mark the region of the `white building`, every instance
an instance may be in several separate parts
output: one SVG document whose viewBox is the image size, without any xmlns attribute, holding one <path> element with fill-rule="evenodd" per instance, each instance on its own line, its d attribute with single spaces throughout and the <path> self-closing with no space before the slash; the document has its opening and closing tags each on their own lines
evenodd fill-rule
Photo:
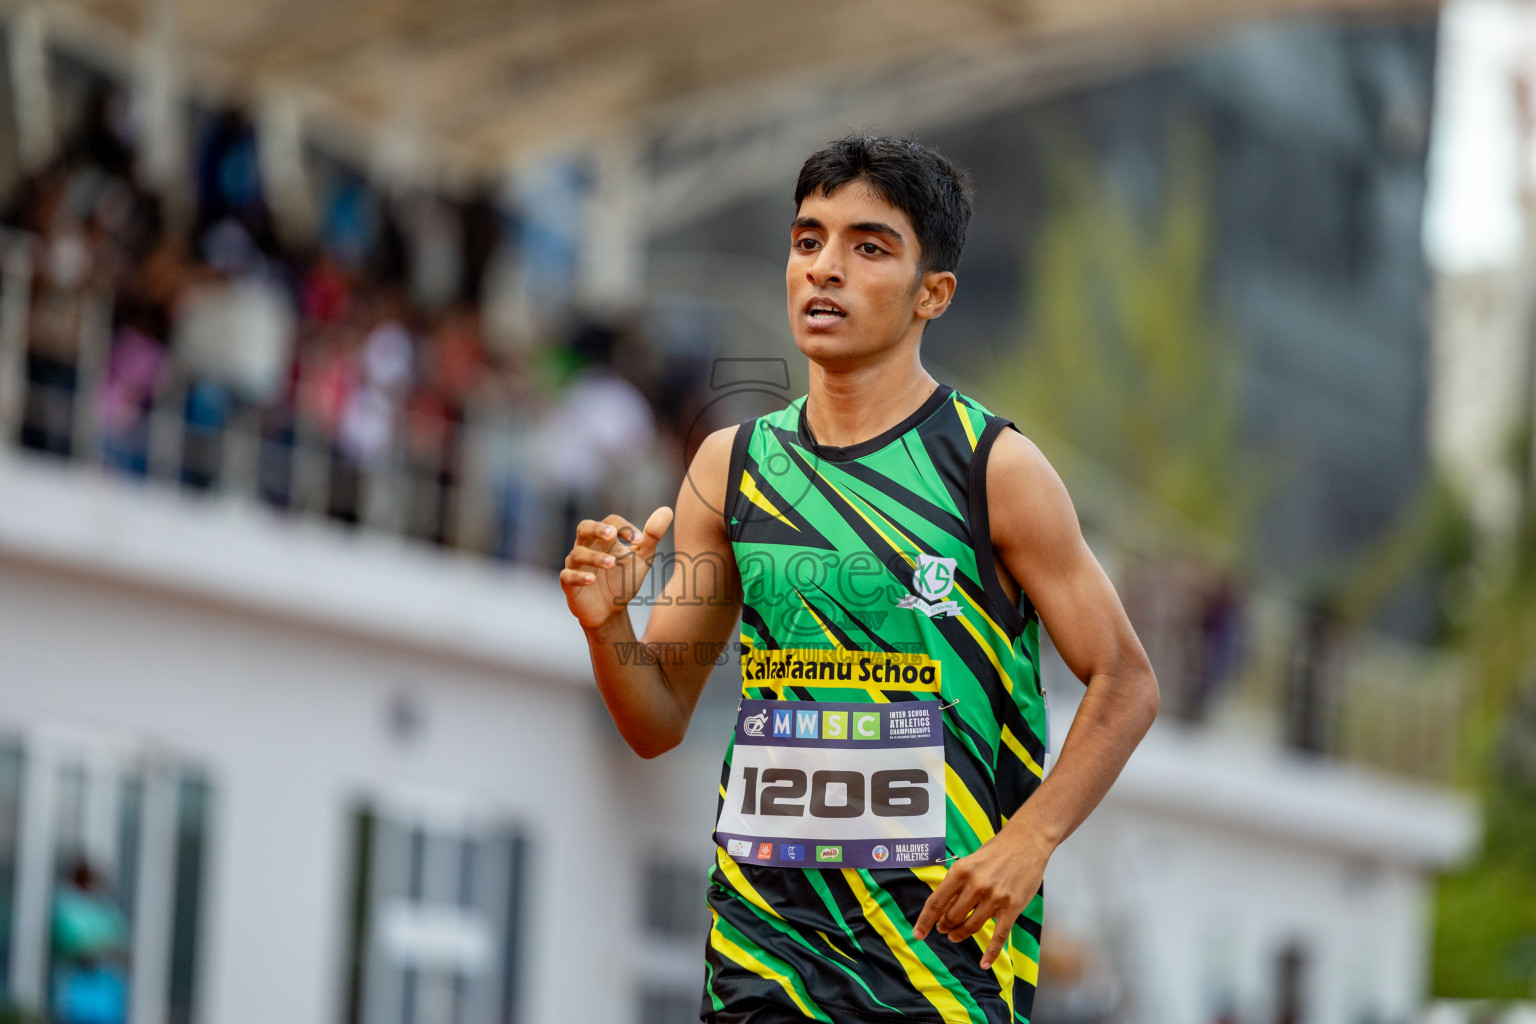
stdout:
<svg viewBox="0 0 1536 1024">
<path fill-rule="evenodd" d="M 589 678 L 584 645 L 550 576 L 477 564 L 223 500 L 128 484 L 65 464 L 4 455 L 0 473 L 0 878 L 9 879 L 7 977 L 13 997 L 37 1006 L 46 988 L 48 902 L 54 876 L 83 852 L 134 892 L 133 1020 L 229 1024 L 365 1022 L 681 1022 L 691 1019 L 702 979 L 702 891 L 718 766 L 734 704 L 728 666 L 719 672 L 685 747 L 652 763 L 635 758 L 615 735 Z M 1048 878 L 1047 950 L 1040 1020 L 1096 1019 L 1102 1011 L 1143 1022 L 1276 1021 L 1289 987 L 1307 1024 L 1410 1020 L 1425 996 L 1428 879 L 1469 849 L 1476 822 L 1465 802 L 1434 790 L 1160 724 L 1099 812 L 1061 849 Z M 1076 683 L 1050 672 L 1055 735 L 1064 736 Z"/>
<path fill-rule="evenodd" d="M 1042 1011 L 1060 1009 L 1064 1019 L 1097 1019 L 1089 1011 L 1112 1009 L 1119 1019 L 1151 1022 L 1294 1021 L 1312 1024 L 1355 1024 L 1415 1020 L 1427 993 L 1432 873 L 1469 854 L 1478 829 L 1471 803 L 1438 789 L 1387 778 L 1335 762 L 1311 760 L 1209 731 L 1161 723 L 1149 735 L 1100 809 L 1059 850 L 1047 875 L 1046 970 L 1059 961 L 1059 985 L 1044 984 Z M 1070 707 L 1053 715 L 1053 728 L 1070 720 Z"/>
<path fill-rule="evenodd" d="M 14 898 L 7 931 L 9 992 L 22 1004 L 40 1004 L 47 974 L 47 912 L 54 877 L 82 852 L 134 893 L 133 1020 L 251 1022 L 632 1020 L 645 975 L 667 980 L 669 926 L 698 954 L 699 923 L 657 906 L 660 935 L 643 931 L 641 877 L 667 879 L 681 860 L 702 895 L 716 767 L 683 783 L 670 763 L 644 764 L 627 751 L 607 721 L 586 667 L 585 645 L 551 577 L 484 567 L 313 524 L 280 521 L 255 509 L 114 482 L 77 469 L 10 457 L 0 462 L 0 776 L 0 863 Z M 371 827 L 369 890 L 358 894 L 363 822 Z M 725 734 L 715 729 L 707 758 L 718 758 Z M 353 964 L 359 926 L 365 931 L 363 963 Z M 698 978 L 682 986 L 696 1005 Z"/>
</svg>

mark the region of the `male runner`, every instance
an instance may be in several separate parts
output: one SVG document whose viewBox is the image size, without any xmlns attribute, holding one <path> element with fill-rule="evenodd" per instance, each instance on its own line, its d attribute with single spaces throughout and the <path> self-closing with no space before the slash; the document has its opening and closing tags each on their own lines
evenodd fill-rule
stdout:
<svg viewBox="0 0 1536 1024">
<path fill-rule="evenodd" d="M 1112 586 L 1084 542 L 1067 491 L 1038 449 L 1002 419 L 928 375 L 918 356 L 924 328 L 950 305 L 971 205 L 965 173 L 914 142 L 848 137 L 809 157 L 797 180 L 786 280 L 791 331 L 810 364 L 810 394 L 780 411 L 708 436 L 697 453 L 677 503 L 675 546 L 681 563 L 648 620 L 644 643 L 726 644 L 740 618 L 744 697 L 722 779 L 702 1020 L 716 1024 L 777 1024 L 794 1021 L 1002 1024 L 1029 1019 L 1038 966 L 1042 879 L 1049 856 L 1101 800 L 1157 712 L 1157 683 Z M 581 523 L 560 579 L 571 610 L 585 628 L 598 685 L 620 733 L 640 756 L 655 757 L 681 742 L 711 664 L 642 664 L 618 651 L 636 640 L 627 607 L 674 516 L 664 506 L 639 528 L 619 515 Z M 1046 726 L 1037 641 L 1040 621 L 1087 690 L 1049 778 L 1042 781 Z M 684 586 L 711 576 L 701 562 L 723 568 L 720 591 L 692 604 Z"/>
</svg>

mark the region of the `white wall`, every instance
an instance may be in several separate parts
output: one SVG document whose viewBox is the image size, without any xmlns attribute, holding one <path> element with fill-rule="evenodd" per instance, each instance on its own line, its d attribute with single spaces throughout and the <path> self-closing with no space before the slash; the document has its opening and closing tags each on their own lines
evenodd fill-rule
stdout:
<svg viewBox="0 0 1536 1024">
<path fill-rule="evenodd" d="M 1107 927 L 1117 929 L 1127 946 L 1116 953 L 1130 967 L 1132 1021 L 1205 1023 L 1217 1019 L 1223 995 L 1233 999 L 1240 1021 L 1274 1019 L 1277 958 L 1288 944 L 1298 941 L 1308 954 L 1303 990 L 1308 1024 L 1357 1024 L 1361 1020 L 1406 1021 L 1413 1018 L 1425 994 L 1424 950 L 1428 940 L 1425 876 L 1398 866 L 1348 858 L 1323 850 L 1310 850 L 1259 836 L 1245 836 L 1110 805 L 1100 811 L 1058 851 L 1047 881 L 1047 926 L 1098 939 Z"/>
<path fill-rule="evenodd" d="M 591 691 L 463 665 L 375 642 L 283 624 L 15 562 L 0 562 L 0 720 L 27 730 L 64 731 L 166 747 L 206 765 L 216 789 L 202 982 L 206 1024 L 329 1024 L 339 1019 L 351 813 L 358 798 L 376 792 L 400 799 L 418 793 L 502 810 L 525 827 L 532 844 L 522 970 L 525 1021 L 628 1020 L 630 995 L 624 984 L 631 932 L 614 928 L 614 889 L 632 891 L 632 884 L 608 882 L 633 862 L 612 824 L 611 742 L 599 728 Z M 389 705 L 403 692 L 419 703 L 423 724 L 416 739 L 402 743 L 389 729 Z"/>
<path fill-rule="evenodd" d="M 1226 1005 L 1244 1023 L 1275 1020 L 1278 956 L 1293 941 L 1306 950 L 1302 1005 L 1305 1024 L 1348 1024 L 1414 1020 L 1428 995 L 1429 898 L 1435 873 L 1469 855 L 1477 840 L 1479 822 L 1472 803 L 1463 795 L 1209 733 L 1160 722 L 1138 750 L 1102 805 L 1057 851 L 1047 872 L 1045 930 L 1088 950 L 1099 971 L 1117 979 L 1123 1019 L 1141 1024 L 1209 1024 Z M 1065 737 L 1079 687 L 1049 660 L 1054 736 Z"/>
</svg>

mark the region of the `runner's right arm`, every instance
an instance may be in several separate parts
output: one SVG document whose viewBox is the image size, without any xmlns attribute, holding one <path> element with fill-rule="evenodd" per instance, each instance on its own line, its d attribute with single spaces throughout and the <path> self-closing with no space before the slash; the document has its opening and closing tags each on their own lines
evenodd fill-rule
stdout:
<svg viewBox="0 0 1536 1024">
<path fill-rule="evenodd" d="M 672 511 L 663 506 L 652 513 L 641 529 L 619 515 L 581 522 L 559 578 L 571 611 L 584 628 L 598 687 L 621 735 L 641 757 L 655 757 L 680 743 L 714 662 L 709 656 L 729 641 L 741 607 L 739 578 L 723 515 L 729 459 L 736 426 L 711 433 L 700 446 L 680 491 L 674 525 Z M 678 567 L 667 581 L 660 600 L 652 608 L 643 639 L 637 640 L 627 607 L 650 570 L 657 545 L 672 524 Z"/>
</svg>

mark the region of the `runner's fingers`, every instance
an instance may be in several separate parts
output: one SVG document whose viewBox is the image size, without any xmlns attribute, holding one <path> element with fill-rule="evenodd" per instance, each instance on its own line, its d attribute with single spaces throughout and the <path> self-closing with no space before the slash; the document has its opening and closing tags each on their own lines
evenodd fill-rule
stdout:
<svg viewBox="0 0 1536 1024">
<path fill-rule="evenodd" d="M 576 540 L 577 544 L 603 550 L 610 546 L 617 534 L 617 528 L 606 522 L 600 522 L 588 519 L 578 523 Z"/>
<path fill-rule="evenodd" d="M 934 926 L 961 887 L 962 875 L 958 869 L 952 869 L 927 900 L 914 927 L 913 935 L 915 939 L 922 940 Z"/>
<path fill-rule="evenodd" d="M 631 545 L 641 532 L 639 528 L 625 518 L 617 514 L 611 514 L 602 521 L 605 526 L 613 527 L 616 531 L 615 540 L 623 545 Z"/>
<path fill-rule="evenodd" d="M 947 909 L 938 922 L 938 930 L 947 935 L 962 927 L 974 911 L 981 909 L 991 902 L 992 894 L 988 889 L 974 885 L 967 885 Z"/>
<path fill-rule="evenodd" d="M 634 550 L 644 559 L 649 560 L 653 555 L 657 545 L 665 535 L 673 519 L 673 510 L 666 505 L 655 510 L 647 519 L 643 529 L 633 543 Z"/>
<path fill-rule="evenodd" d="M 976 908 L 975 898 L 972 896 L 968 898 L 960 897 L 951 902 L 945 912 L 939 919 L 936 925 L 936 930 L 949 937 L 953 938 L 953 934 Z"/>
<path fill-rule="evenodd" d="M 560 572 L 560 580 L 562 587 L 568 589 L 577 588 L 595 583 L 595 576 L 589 573 L 567 567 Z"/>
<path fill-rule="evenodd" d="M 934 894 L 929 897 L 914 927 L 913 934 L 914 939 L 921 940 L 925 938 L 936 922 L 943 909 L 943 905 L 936 904 L 935 901 L 939 896 L 937 889 Z"/>
<path fill-rule="evenodd" d="M 566 557 L 565 564 L 567 568 L 589 567 L 600 568 L 612 568 L 616 560 L 614 555 L 604 551 L 595 550 L 589 547 L 577 545 Z"/>
<path fill-rule="evenodd" d="M 979 901 L 970 915 L 948 934 L 952 941 L 959 942 L 969 938 L 978 933 L 1002 908 L 1000 901 L 994 900 Z"/>
<path fill-rule="evenodd" d="M 1002 953 L 1006 947 L 1015 922 L 1019 915 L 1019 911 L 1014 911 L 998 915 L 994 932 L 980 963 L 983 969 L 989 969 Z"/>
</svg>

